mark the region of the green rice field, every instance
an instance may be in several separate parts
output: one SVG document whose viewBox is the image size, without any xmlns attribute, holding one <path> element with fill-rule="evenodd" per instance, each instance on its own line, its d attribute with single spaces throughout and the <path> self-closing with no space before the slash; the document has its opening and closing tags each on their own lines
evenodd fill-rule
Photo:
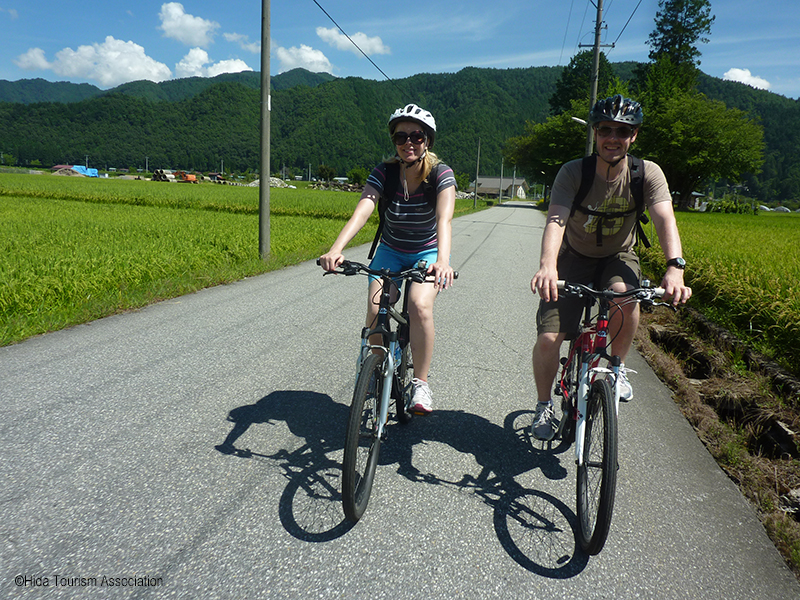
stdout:
<svg viewBox="0 0 800 600">
<path fill-rule="evenodd" d="M 800 370 L 800 214 L 760 212 L 757 216 L 719 213 L 677 213 L 678 224 L 687 264 L 686 277 L 695 294 L 690 302 L 712 319 L 729 328 L 761 352 L 797 375 Z M 655 244 L 646 254 L 654 272 L 663 273 L 664 256 Z M 656 239 L 655 232 L 648 238 Z"/>
<path fill-rule="evenodd" d="M 258 188 L 14 174 L 0 174 L 0 345 L 172 297 L 311 259 L 328 249 L 359 199 L 356 193 L 280 188 L 270 190 L 271 254 L 266 262 L 258 256 Z M 686 277 L 695 292 L 692 304 L 755 345 L 757 349 L 797 374 L 800 363 L 800 214 L 761 213 L 756 216 L 713 213 L 678 213 L 678 222 L 688 266 Z M 656 244 L 644 257 L 654 274 L 663 272 L 663 257 Z M 372 239 L 377 223 L 376 215 L 353 243 L 366 243 Z M 473 200 L 458 200 L 456 215 L 472 212 Z"/>
<path fill-rule="evenodd" d="M 354 193 L 281 188 L 270 189 L 270 258 L 265 262 L 258 254 L 259 188 L 232 186 L 7 174 L 0 174 L 0 345 L 7 345 L 30 337 L 219 284 L 234 281 L 318 256 L 328 249 L 355 207 L 359 196 Z M 373 238 L 378 221 L 376 215 L 352 243 L 367 243 Z M 458 202 L 457 213 L 471 212 L 473 200 Z"/>
</svg>

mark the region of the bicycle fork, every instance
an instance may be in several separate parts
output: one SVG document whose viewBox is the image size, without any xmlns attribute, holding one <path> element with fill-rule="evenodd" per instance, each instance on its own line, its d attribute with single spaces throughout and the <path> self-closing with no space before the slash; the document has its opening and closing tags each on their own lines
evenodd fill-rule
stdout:
<svg viewBox="0 0 800 600">
<path fill-rule="evenodd" d="M 395 354 L 398 344 L 396 333 L 391 333 L 389 347 L 373 345 L 369 344 L 369 337 L 372 331 L 365 327 L 362 334 L 361 344 L 357 366 L 356 377 L 357 382 L 363 364 L 367 356 L 374 350 L 381 350 L 384 354 L 384 359 L 381 374 L 383 382 L 380 401 L 378 407 L 379 413 L 377 421 L 377 429 L 375 433 L 380 440 L 384 439 L 386 425 L 388 421 L 389 406 L 391 402 L 392 380 L 398 366 L 395 359 Z"/>
<path fill-rule="evenodd" d="M 589 361 L 582 362 L 580 371 L 577 404 L 577 417 L 575 443 L 576 463 L 581 467 L 584 461 L 584 447 L 586 423 L 586 416 L 591 385 L 596 375 L 609 376 L 614 398 L 615 416 L 619 414 L 619 407 L 620 395 L 618 382 L 619 378 L 620 364 L 620 357 L 615 355 L 611 357 L 611 368 L 597 366 L 591 367 Z"/>
</svg>

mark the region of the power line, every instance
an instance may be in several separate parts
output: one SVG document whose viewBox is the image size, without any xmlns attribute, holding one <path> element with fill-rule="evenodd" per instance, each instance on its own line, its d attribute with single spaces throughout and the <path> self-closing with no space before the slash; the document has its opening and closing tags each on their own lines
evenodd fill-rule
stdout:
<svg viewBox="0 0 800 600">
<path fill-rule="evenodd" d="M 620 38 L 635 14 L 642 2 L 642 0 L 639 0 L 631 15 L 628 19 L 625 25 L 621 31 L 619 35 L 612 46 L 616 45 L 616 43 Z"/>
<path fill-rule="evenodd" d="M 378 66 L 354 41 L 333 18 L 319 3 L 317 0 L 312 0 L 320 9 L 342 33 L 376 69 L 402 93 L 405 94 L 408 93 L 404 90 L 382 70 Z"/>
<path fill-rule="evenodd" d="M 569 25 L 574 4 L 574 0 L 571 0 L 571 4 L 569 12 L 563 41 L 562 42 L 561 54 L 559 60 L 559 65 L 560 65 L 563 57 L 563 53 L 566 42 L 567 35 L 568 33 Z"/>
</svg>

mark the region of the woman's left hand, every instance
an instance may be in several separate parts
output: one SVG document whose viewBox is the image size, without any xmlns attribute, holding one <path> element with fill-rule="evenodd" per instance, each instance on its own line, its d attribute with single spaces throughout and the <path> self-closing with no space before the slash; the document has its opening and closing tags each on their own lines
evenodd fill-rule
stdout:
<svg viewBox="0 0 800 600">
<path fill-rule="evenodd" d="M 429 266 L 427 272 L 429 277 L 432 277 L 434 286 L 438 290 L 444 290 L 452 286 L 454 279 L 454 269 L 448 264 L 442 263 L 437 261 L 437 262 Z"/>
</svg>

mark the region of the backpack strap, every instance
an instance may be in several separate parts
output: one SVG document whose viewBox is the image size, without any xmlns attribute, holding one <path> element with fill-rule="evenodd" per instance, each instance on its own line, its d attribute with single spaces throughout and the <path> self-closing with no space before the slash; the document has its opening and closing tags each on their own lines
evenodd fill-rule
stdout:
<svg viewBox="0 0 800 600">
<path fill-rule="evenodd" d="M 386 166 L 386 176 L 383 189 L 378 204 L 379 224 L 368 257 L 371 261 L 381 237 L 384 225 L 386 211 L 396 195 L 399 185 L 400 165 L 397 163 L 388 163 Z M 437 163 L 432 169 L 427 178 L 423 182 L 423 191 L 426 202 L 430 205 L 435 207 L 437 195 L 436 191 L 439 172 L 441 163 Z"/>
<path fill-rule="evenodd" d="M 582 159 L 581 174 L 581 182 L 571 207 L 570 217 L 574 216 L 575 212 L 579 210 L 585 214 L 594 216 L 599 219 L 623 216 L 633 213 L 637 213 L 636 227 L 637 239 L 643 243 L 647 249 L 651 245 L 645 234 L 642 225 L 650 221 L 644 213 L 644 164 L 642 160 L 631 155 L 626 156 L 631 176 L 630 189 L 636 207 L 630 211 L 610 213 L 592 210 L 581 206 L 593 185 L 596 171 L 597 155 L 593 154 Z M 598 246 L 602 246 L 602 222 L 596 229 Z"/>
<path fill-rule="evenodd" d="M 644 194 L 644 162 L 640 159 L 628 154 L 628 163 L 631 176 L 630 188 L 632 196 L 635 202 L 637 213 L 636 230 L 637 236 L 637 240 L 643 244 L 646 248 L 650 248 L 651 244 L 648 239 L 641 225 L 649 223 L 649 219 L 645 213 Z"/>
<path fill-rule="evenodd" d="M 582 173 L 580 185 L 573 202 L 569 218 L 573 217 L 576 211 L 587 196 L 593 184 L 596 170 L 597 155 L 593 154 L 582 159 Z"/>
</svg>

